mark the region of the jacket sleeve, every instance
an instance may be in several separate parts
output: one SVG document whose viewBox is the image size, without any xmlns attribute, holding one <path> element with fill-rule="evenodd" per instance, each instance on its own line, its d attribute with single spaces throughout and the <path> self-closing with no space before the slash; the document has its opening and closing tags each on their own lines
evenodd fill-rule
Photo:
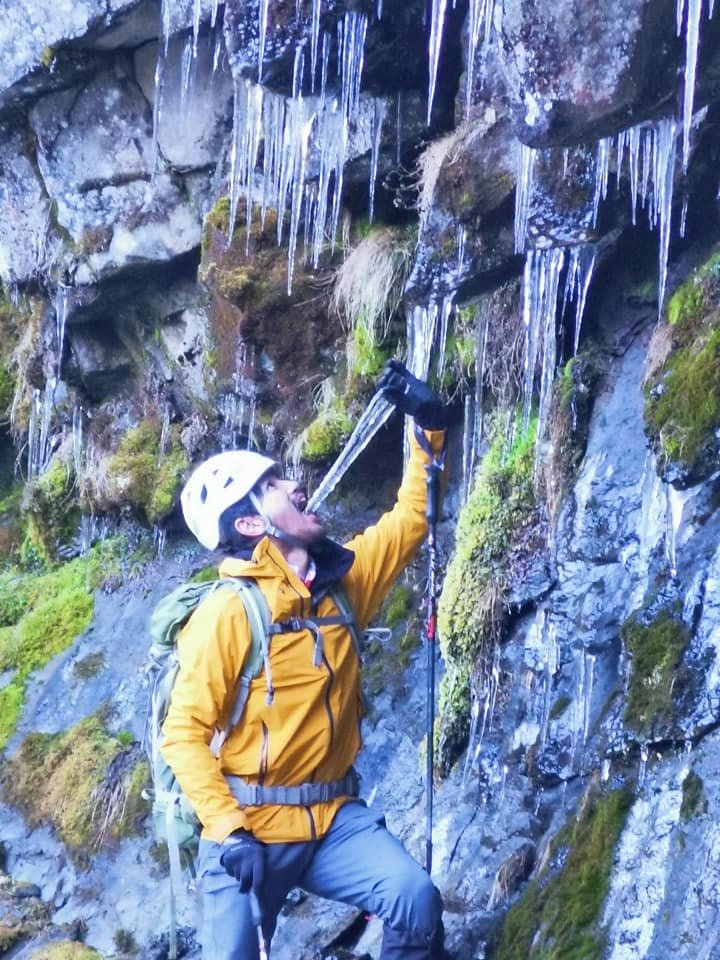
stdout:
<svg viewBox="0 0 720 960">
<path fill-rule="evenodd" d="M 420 446 L 412 431 L 410 431 L 410 455 L 394 507 L 382 516 L 378 522 L 345 544 L 355 555 L 353 566 L 343 581 L 356 614 L 358 624 L 362 630 L 373 617 L 398 576 L 411 560 L 427 534 L 426 505 L 426 477 L 425 466 L 431 460 Z M 434 455 L 439 457 L 446 437 L 444 431 L 424 431 Z M 445 488 L 445 470 L 441 479 L 441 488 Z"/>
<path fill-rule="evenodd" d="M 219 762 L 210 750 L 210 742 L 217 728 L 223 729 L 232 707 L 236 683 L 250 648 L 250 633 L 244 606 L 236 594 L 220 590 L 206 598 L 197 609 L 181 633 L 178 644 L 179 668 L 163 730 L 161 752 L 203 825 L 202 838 L 221 842 L 234 830 L 247 827 L 246 817 L 230 793 Z"/>
</svg>

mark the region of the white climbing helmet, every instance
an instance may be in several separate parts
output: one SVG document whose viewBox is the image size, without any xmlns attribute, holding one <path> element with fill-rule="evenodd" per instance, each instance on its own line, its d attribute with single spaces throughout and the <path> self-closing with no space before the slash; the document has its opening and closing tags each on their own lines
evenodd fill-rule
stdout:
<svg viewBox="0 0 720 960">
<path fill-rule="evenodd" d="M 265 473 L 279 467 L 275 461 L 256 452 L 244 450 L 223 452 L 212 456 L 197 467 L 183 488 L 180 499 L 184 518 L 188 527 L 202 545 L 211 551 L 218 546 L 220 538 L 219 518 L 226 509 L 247 495 Z"/>
</svg>

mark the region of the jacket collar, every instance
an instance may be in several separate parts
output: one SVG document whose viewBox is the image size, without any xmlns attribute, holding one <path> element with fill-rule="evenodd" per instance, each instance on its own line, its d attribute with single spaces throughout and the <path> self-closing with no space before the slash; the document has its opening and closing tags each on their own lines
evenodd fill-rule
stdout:
<svg viewBox="0 0 720 960">
<path fill-rule="evenodd" d="M 243 576 L 252 577 L 258 580 L 282 578 L 298 580 L 280 551 L 268 537 L 263 537 L 253 550 L 251 557 L 234 556 L 226 558 L 220 565 L 219 572 L 221 576 L 236 577 Z M 326 537 L 312 547 L 310 553 L 316 565 L 317 574 L 309 590 L 314 599 L 318 600 L 327 593 L 330 587 L 341 580 L 351 568 L 355 558 L 353 551 Z"/>
</svg>

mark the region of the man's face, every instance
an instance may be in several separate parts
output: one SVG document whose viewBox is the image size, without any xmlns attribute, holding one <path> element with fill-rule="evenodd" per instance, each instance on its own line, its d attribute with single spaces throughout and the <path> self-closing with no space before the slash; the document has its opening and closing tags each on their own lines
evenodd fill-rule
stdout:
<svg viewBox="0 0 720 960">
<path fill-rule="evenodd" d="M 271 472 L 262 477 L 259 483 L 262 507 L 270 521 L 282 531 L 302 543 L 310 544 L 324 536 L 324 529 L 322 523 L 316 514 L 304 513 L 308 500 L 305 486 L 299 481 L 282 479 L 277 473 Z"/>
</svg>

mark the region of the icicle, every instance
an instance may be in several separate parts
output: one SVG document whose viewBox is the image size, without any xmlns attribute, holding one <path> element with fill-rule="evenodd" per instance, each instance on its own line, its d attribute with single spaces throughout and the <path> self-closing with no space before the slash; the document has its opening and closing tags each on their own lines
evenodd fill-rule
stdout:
<svg viewBox="0 0 720 960">
<path fill-rule="evenodd" d="M 461 275 L 464 268 L 466 243 L 467 235 L 466 228 L 458 222 L 456 230 L 456 237 L 457 259 L 458 262 L 457 269 L 458 274 Z"/>
<path fill-rule="evenodd" d="M 161 560 L 165 551 L 167 536 L 167 531 L 158 525 L 153 528 L 153 540 L 156 551 L 156 557 Z"/>
<path fill-rule="evenodd" d="M 211 23 L 211 28 L 215 28 L 217 21 L 217 17 L 219 6 L 219 0 L 212 0 L 211 13 L 211 18 L 210 25 Z"/>
<path fill-rule="evenodd" d="M 486 53 L 489 44 L 494 0 L 470 0 L 468 14 L 468 45 L 466 63 L 466 116 L 469 116 L 472 100 L 475 62 L 481 34 L 483 32 L 483 49 Z"/>
<path fill-rule="evenodd" d="M 359 455 L 364 450 L 380 428 L 389 418 L 395 407 L 379 393 L 375 393 L 364 411 L 345 447 L 310 498 L 307 508 L 307 512 L 313 513 L 335 488 L 346 472 Z"/>
<path fill-rule="evenodd" d="M 314 114 L 309 118 L 304 120 L 299 141 L 295 176 L 293 180 L 293 187 L 288 248 L 288 271 L 287 290 L 289 296 L 292 291 L 292 285 L 297 238 L 304 187 L 305 175 L 310 136 L 315 122 Z"/>
<path fill-rule="evenodd" d="M 430 126 L 432 109 L 436 88 L 438 67 L 440 56 L 443 30 L 447 4 L 447 0 L 432 0 L 431 25 L 429 43 L 429 81 L 427 115 L 427 122 Z"/>
<path fill-rule="evenodd" d="M 525 351 L 522 430 L 526 431 L 530 418 L 534 383 L 538 357 L 542 357 L 540 403 L 538 418 L 538 441 L 544 434 L 544 428 L 549 405 L 550 389 L 555 372 L 556 358 L 556 341 L 555 324 L 559 278 L 565 258 L 564 249 L 551 248 L 546 250 L 532 250 L 528 252 L 524 271 L 523 316 L 525 331 Z"/>
<path fill-rule="evenodd" d="M 169 404 L 165 404 L 162 421 L 160 438 L 158 448 L 158 455 L 157 466 L 160 466 L 166 454 L 170 432 L 170 415 L 171 413 Z"/>
<path fill-rule="evenodd" d="M 562 312 L 564 315 L 567 304 L 572 300 L 576 304 L 573 345 L 573 355 L 577 354 L 579 345 L 580 331 L 589 289 L 595 264 L 596 254 L 594 246 L 590 245 L 578 245 L 571 248 L 564 291 Z"/>
<path fill-rule="evenodd" d="M 685 4 L 685 0 L 676 0 L 676 34 L 679 38 L 682 31 L 682 26 Z"/>
<path fill-rule="evenodd" d="M 438 380 L 442 381 L 445 368 L 447 338 L 449 323 L 449 319 L 453 310 L 453 294 L 443 298 L 442 305 L 439 315 L 440 325 L 437 337 L 437 342 L 435 351 L 436 363 L 436 368 Z"/>
<path fill-rule="evenodd" d="M 57 355 L 56 375 L 58 380 L 60 379 L 66 327 L 69 305 L 69 287 L 59 282 L 56 294 L 55 301 Z"/>
<path fill-rule="evenodd" d="M 311 40 L 311 92 L 314 93 L 315 89 L 315 84 L 319 38 L 321 5 L 321 0 L 313 0 L 312 11 Z"/>
<path fill-rule="evenodd" d="M 525 249 L 530 203 L 534 179 L 534 170 L 536 153 L 532 148 L 520 143 L 519 156 L 519 165 L 516 186 L 514 227 L 514 245 L 515 253 L 522 253 Z"/>
<path fill-rule="evenodd" d="M 629 129 L 619 131 L 617 136 L 616 157 L 616 186 L 619 187 L 622 173 L 622 167 L 624 156 L 625 148 L 628 141 Z"/>
<path fill-rule="evenodd" d="M 197 58 L 198 48 L 198 42 L 200 30 L 200 25 L 202 10 L 202 0 L 194 0 L 193 13 L 193 33 L 192 52 L 193 58 Z"/>
<path fill-rule="evenodd" d="M 223 36 L 222 31 L 218 29 L 215 36 L 213 54 L 212 71 L 213 75 L 217 72 L 223 51 Z"/>
<path fill-rule="evenodd" d="M 638 787 L 642 787 L 645 784 L 647 762 L 649 755 L 648 744 L 641 745 L 640 758 L 637 781 Z"/>
<path fill-rule="evenodd" d="M 688 198 L 686 195 L 683 199 L 681 213 L 681 217 L 679 229 L 679 236 L 684 239 L 686 232 L 686 226 L 688 207 Z"/>
<path fill-rule="evenodd" d="M 162 0 L 161 4 L 160 25 L 160 30 L 154 76 L 153 129 L 151 147 L 151 166 L 153 179 L 157 170 L 159 151 L 159 133 L 162 110 L 162 103 L 164 92 L 165 72 L 170 34 L 170 26 L 171 0 Z"/>
<path fill-rule="evenodd" d="M 702 0 L 688 0 L 688 10 L 686 30 L 686 57 L 684 77 L 682 166 L 683 172 L 687 172 L 690 147 L 690 130 L 692 122 L 692 117 L 700 31 L 700 22 L 702 14 Z M 684 7 L 684 0 L 678 0 L 678 9 L 680 13 L 680 24 L 682 19 L 682 11 L 680 7 Z"/>
<path fill-rule="evenodd" d="M 263 78 L 263 64 L 267 29 L 269 0 L 260 0 L 259 8 L 258 37 L 258 83 L 261 83 Z"/>
<path fill-rule="evenodd" d="M 364 62 L 364 47 L 367 29 L 367 19 L 364 15 L 352 12 L 347 12 L 344 18 L 343 40 L 341 62 L 341 99 L 344 117 L 349 118 L 357 113 L 359 102 L 361 79 Z"/>
<path fill-rule="evenodd" d="M 187 125 L 186 108 L 190 91 L 193 61 L 193 41 L 192 37 L 188 37 L 183 48 L 182 56 L 180 59 L 180 116 L 182 124 Z"/>
<path fill-rule="evenodd" d="M 665 294 L 671 225 L 672 206 L 676 152 L 676 122 L 673 118 L 658 121 L 656 135 L 656 163 L 653 173 L 655 204 L 655 215 L 659 220 L 660 235 L 659 255 L 658 311 L 661 313 Z"/>
<path fill-rule="evenodd" d="M 408 330 L 407 335 L 408 351 L 407 366 L 414 375 L 423 380 L 427 379 L 435 336 L 439 311 L 436 303 L 431 302 L 427 307 L 418 306 L 414 307 L 408 319 Z"/>
<path fill-rule="evenodd" d="M 714 10 L 714 4 L 715 0 L 708 0 L 708 17 L 710 20 L 713 16 Z"/>
<path fill-rule="evenodd" d="M 595 182 L 595 186 L 593 204 L 593 226 L 597 226 L 597 221 L 599 209 L 600 201 L 606 199 L 608 186 L 610 151 L 612 143 L 611 138 L 602 138 L 598 143 L 596 159 Z"/>
<path fill-rule="evenodd" d="M 465 504 L 471 487 L 473 470 L 473 452 L 476 429 L 476 409 L 473 395 L 469 393 L 464 397 L 463 440 L 462 476 L 461 495 L 461 503 Z"/>
<path fill-rule="evenodd" d="M 397 98 L 396 127 L 396 162 L 399 167 L 401 163 L 402 130 L 402 91 L 398 89 Z"/>
<path fill-rule="evenodd" d="M 641 126 L 630 127 L 628 140 L 629 150 L 629 164 L 632 214 L 632 224 L 636 225 L 636 213 L 638 194 L 638 182 L 639 160 L 641 137 Z"/>
<path fill-rule="evenodd" d="M 490 303 L 486 299 L 478 310 L 478 336 L 476 342 L 475 365 L 475 385 L 476 429 L 474 439 L 473 455 L 472 459 L 473 469 L 484 430 L 484 385 L 486 370 L 488 350 L 488 341 L 490 326 Z"/>
<path fill-rule="evenodd" d="M 75 405 L 73 409 L 72 420 L 72 445 L 74 470 L 77 477 L 81 475 L 84 459 L 83 426 L 83 407 Z"/>
<path fill-rule="evenodd" d="M 250 80 L 238 78 L 235 83 L 233 133 L 231 154 L 230 193 L 230 212 L 228 230 L 228 242 L 232 242 L 236 221 L 240 193 L 247 190 L 246 217 L 246 253 L 248 249 L 252 215 L 252 190 L 262 128 L 263 100 L 264 90 L 259 84 L 252 84 Z"/>
<path fill-rule="evenodd" d="M 328 72 L 331 38 L 329 32 L 324 32 L 323 37 L 321 72 L 320 103 L 320 111 L 322 112 L 325 108 L 327 88 L 327 76 Z"/>
<path fill-rule="evenodd" d="M 374 218 L 374 203 L 380 147 L 381 143 L 382 131 L 387 109 L 387 104 L 385 100 L 381 98 L 376 98 L 374 103 L 371 158 L 370 180 L 369 191 L 369 223 L 372 223 Z"/>
</svg>

